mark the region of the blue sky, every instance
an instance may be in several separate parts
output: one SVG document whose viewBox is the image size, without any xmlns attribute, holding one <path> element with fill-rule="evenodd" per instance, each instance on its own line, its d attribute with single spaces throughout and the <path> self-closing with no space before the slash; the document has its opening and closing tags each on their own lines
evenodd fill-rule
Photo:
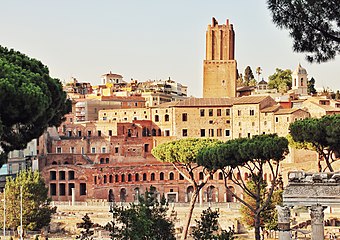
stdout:
<svg viewBox="0 0 340 240">
<path fill-rule="evenodd" d="M 11 0 L 1 2 L 0 17 L 0 45 L 15 49 L 40 60 L 49 67 L 52 76 L 67 82 L 73 76 L 80 80 L 96 84 L 100 83 L 100 76 L 110 71 L 124 75 L 125 81 L 134 78 L 140 81 L 171 78 L 188 86 L 189 94 L 198 97 L 202 96 L 203 61 L 205 57 L 205 31 L 213 16 L 222 24 L 228 18 L 234 26 L 236 37 L 236 48 L 235 55 L 238 65 L 239 72 L 243 72 L 247 65 L 251 66 L 254 72 L 259 65 L 263 70 L 264 79 L 275 72 L 275 68 L 290 69 L 294 70 L 300 62 L 307 70 L 309 77 L 315 77 L 317 87 L 329 87 L 335 90 L 340 88 L 340 58 L 321 64 L 311 64 L 306 62 L 303 54 L 294 53 L 288 31 L 278 29 L 271 21 L 270 12 L 267 10 L 265 0 L 174 0 L 170 1 L 156 0 L 102 0 L 98 1 L 76 0 L 60 0 L 56 1 L 36 0 Z"/>
</svg>

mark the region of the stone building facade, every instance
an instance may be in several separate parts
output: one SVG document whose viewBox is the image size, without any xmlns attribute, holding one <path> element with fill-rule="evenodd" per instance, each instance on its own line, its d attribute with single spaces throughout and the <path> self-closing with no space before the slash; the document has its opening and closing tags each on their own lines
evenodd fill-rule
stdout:
<svg viewBox="0 0 340 240">
<path fill-rule="evenodd" d="M 204 138 L 216 138 L 224 141 L 240 137 L 250 137 L 257 134 L 278 132 L 280 136 L 285 136 L 288 132 L 289 123 L 309 116 L 308 112 L 297 109 L 289 111 L 281 108 L 270 96 L 249 96 L 238 98 L 192 98 L 177 102 L 166 103 L 155 107 L 149 108 L 105 109 L 98 112 L 98 121 L 73 122 L 74 114 L 69 114 L 64 124 L 55 131 L 50 131 L 44 135 L 39 146 L 41 155 L 39 163 L 44 177 L 49 188 L 49 193 L 53 200 L 60 201 L 70 201 L 73 187 L 76 201 L 107 200 L 109 190 L 113 192 L 116 201 L 133 201 L 150 186 L 155 186 L 160 196 L 164 194 L 169 201 L 178 202 L 189 202 L 193 189 L 176 170 L 171 164 L 159 162 L 151 154 L 151 149 L 161 143 L 187 137 Z M 235 200 L 225 191 L 222 174 L 217 172 L 204 188 L 199 197 L 201 202 L 230 202 Z M 201 169 L 196 170 L 197 179 L 203 179 L 204 175 Z M 248 179 L 248 172 L 244 172 L 238 177 Z M 242 193 L 236 186 L 232 186 L 234 191 L 241 195 Z M 269 173 L 266 177 L 268 183 L 272 180 Z"/>
</svg>

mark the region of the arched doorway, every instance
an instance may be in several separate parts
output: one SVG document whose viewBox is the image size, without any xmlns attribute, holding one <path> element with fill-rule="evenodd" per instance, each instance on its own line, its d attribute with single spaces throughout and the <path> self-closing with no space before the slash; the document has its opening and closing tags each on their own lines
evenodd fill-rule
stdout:
<svg viewBox="0 0 340 240">
<path fill-rule="evenodd" d="M 120 202 L 126 202 L 126 189 L 124 188 L 123 187 L 120 191 Z"/>
<path fill-rule="evenodd" d="M 187 198 L 187 202 L 190 202 L 193 194 L 194 190 L 193 186 L 189 186 L 187 189 L 186 194 Z"/>
<path fill-rule="evenodd" d="M 211 185 L 211 187 L 210 185 L 207 189 L 206 201 L 209 202 L 218 202 L 217 196 L 217 192 L 215 187 Z"/>
<path fill-rule="evenodd" d="M 135 189 L 134 187 L 134 202 L 139 202 L 139 198 L 141 193 L 140 194 L 140 190 L 137 186 Z"/>
<path fill-rule="evenodd" d="M 234 187 L 230 186 L 228 187 L 229 189 L 230 190 L 225 193 L 227 194 L 226 201 L 229 202 L 234 202 L 234 198 L 232 194 L 233 193 L 235 193 L 235 191 Z"/>
</svg>

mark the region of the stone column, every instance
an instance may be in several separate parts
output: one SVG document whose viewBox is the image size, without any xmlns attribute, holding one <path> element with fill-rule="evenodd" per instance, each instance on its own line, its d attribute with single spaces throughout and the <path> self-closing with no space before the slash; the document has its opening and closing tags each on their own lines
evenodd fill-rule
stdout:
<svg viewBox="0 0 340 240">
<path fill-rule="evenodd" d="M 311 224 L 312 230 L 312 235 L 311 239 L 314 240 L 323 240 L 324 238 L 324 211 L 323 213 L 324 208 L 319 204 L 318 204 L 310 207 Z"/>
<path fill-rule="evenodd" d="M 290 221 L 290 208 L 287 206 L 276 206 L 276 208 L 278 212 L 278 220 L 279 236 L 279 240 L 291 240 Z"/>
</svg>

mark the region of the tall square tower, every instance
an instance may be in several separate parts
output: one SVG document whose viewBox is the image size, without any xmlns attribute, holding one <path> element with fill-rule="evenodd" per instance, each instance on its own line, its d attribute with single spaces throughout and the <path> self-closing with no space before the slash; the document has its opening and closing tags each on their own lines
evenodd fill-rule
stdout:
<svg viewBox="0 0 340 240">
<path fill-rule="evenodd" d="M 226 21 L 226 24 L 220 25 L 214 17 L 212 20 L 212 25 L 208 25 L 208 28 L 206 32 L 206 60 L 204 60 L 203 87 L 203 97 L 206 98 L 229 97 L 236 97 L 236 92 L 237 64 L 234 58 L 234 49 L 235 35 L 232 24 L 229 24 L 229 20 Z"/>
</svg>

